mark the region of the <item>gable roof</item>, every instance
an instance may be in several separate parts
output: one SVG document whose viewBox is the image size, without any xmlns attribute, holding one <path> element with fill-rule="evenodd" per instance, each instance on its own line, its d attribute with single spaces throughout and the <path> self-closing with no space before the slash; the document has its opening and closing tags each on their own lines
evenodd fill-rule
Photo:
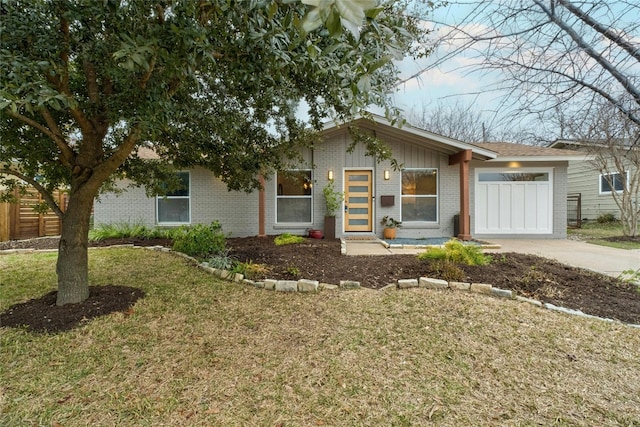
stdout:
<svg viewBox="0 0 640 427">
<path fill-rule="evenodd" d="M 479 147 L 487 149 L 497 153 L 496 161 L 564 161 L 585 159 L 587 156 L 583 153 L 570 150 L 512 143 L 500 142 L 492 142 L 488 143 L 479 143 L 473 144 Z"/>
<path fill-rule="evenodd" d="M 378 115 L 373 114 L 368 118 L 358 118 L 346 124 L 339 124 L 333 121 L 325 123 L 323 129 L 323 133 L 327 136 L 338 132 L 342 132 L 350 125 L 354 125 L 361 129 L 365 129 L 373 131 L 376 136 L 384 137 L 385 136 L 392 137 L 410 143 L 423 146 L 437 150 L 446 154 L 454 154 L 468 149 L 472 151 L 472 159 L 485 160 L 493 159 L 497 157 L 497 153 L 488 149 L 443 136 L 408 124 L 401 126 L 395 125 L 385 118 Z"/>
</svg>

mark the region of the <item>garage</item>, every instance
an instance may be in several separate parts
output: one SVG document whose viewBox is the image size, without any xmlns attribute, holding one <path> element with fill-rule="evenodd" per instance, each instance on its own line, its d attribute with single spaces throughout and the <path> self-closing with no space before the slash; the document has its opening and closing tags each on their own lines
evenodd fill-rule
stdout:
<svg viewBox="0 0 640 427">
<path fill-rule="evenodd" d="M 475 208 L 475 234 L 553 234 L 553 169 L 476 169 Z"/>
</svg>

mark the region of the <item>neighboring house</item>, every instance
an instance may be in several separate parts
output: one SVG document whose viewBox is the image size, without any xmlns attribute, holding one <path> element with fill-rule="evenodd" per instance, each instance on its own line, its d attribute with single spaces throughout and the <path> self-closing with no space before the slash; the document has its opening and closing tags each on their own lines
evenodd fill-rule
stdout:
<svg viewBox="0 0 640 427">
<path fill-rule="evenodd" d="M 348 153 L 351 137 L 346 125 L 327 124 L 323 130 L 324 142 L 313 150 L 304 151 L 304 161 L 292 171 L 281 171 L 265 178 L 264 190 L 252 193 L 232 192 L 209 171 L 199 168 L 177 172 L 184 181 L 185 189 L 161 198 L 148 198 L 143 189 L 133 189 L 119 195 L 105 194 L 95 203 L 95 223 L 140 222 L 148 225 L 169 226 L 220 221 L 224 230 L 234 237 L 285 233 L 306 234 L 308 229 L 323 229 L 325 206 L 322 190 L 332 176 L 336 189 L 345 192 L 345 200 L 337 216 L 336 236 L 382 235 L 381 217 L 390 216 L 403 222 L 397 237 L 452 237 L 455 231 L 462 239 L 501 237 L 566 238 L 566 186 L 568 161 L 585 156 L 571 151 L 506 143 L 468 144 L 407 125 L 401 128 L 393 126 L 385 119 L 375 116 L 372 120 L 358 119 L 353 124 L 387 142 L 402 170 L 394 170 L 389 162 L 376 163 L 375 159 L 365 155 L 362 145 Z M 454 227 L 454 218 L 460 219 Z"/>
<path fill-rule="evenodd" d="M 620 210 L 614 200 L 612 192 L 622 192 L 622 180 L 620 174 L 612 171 L 609 179 L 597 169 L 591 161 L 574 160 L 569 162 L 567 188 L 568 194 L 580 194 L 581 212 L 581 219 L 594 220 L 604 214 L 611 214 L 620 219 Z M 593 149 L 593 143 L 575 140 L 556 140 L 548 147 L 575 151 L 589 155 Z M 631 175 L 640 173 L 637 168 L 630 168 L 626 173 L 627 182 Z M 636 206 L 640 200 L 635 200 Z"/>
</svg>

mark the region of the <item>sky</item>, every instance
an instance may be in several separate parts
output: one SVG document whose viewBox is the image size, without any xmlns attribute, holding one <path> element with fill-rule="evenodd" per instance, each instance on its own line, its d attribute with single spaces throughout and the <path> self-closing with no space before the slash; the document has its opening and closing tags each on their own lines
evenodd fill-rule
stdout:
<svg viewBox="0 0 640 427">
<path fill-rule="evenodd" d="M 506 93 L 494 89 L 502 84 L 505 77 L 497 71 L 490 72 L 482 69 L 480 60 L 471 53 L 462 53 L 448 59 L 436 68 L 431 69 L 400 85 L 393 97 L 395 105 L 403 109 L 406 116 L 432 108 L 439 104 L 452 105 L 462 105 L 481 113 L 489 128 L 517 128 L 522 129 L 534 126 L 533 117 L 513 119 L 508 107 L 517 105 L 517 99 L 510 99 Z M 600 4 L 609 6 L 596 9 L 605 13 L 595 17 L 612 30 L 629 29 L 637 36 L 631 40 L 640 46 L 640 17 L 638 3 L 622 1 L 601 0 Z M 472 1 L 452 1 L 449 5 L 435 10 L 430 16 L 433 22 L 458 23 L 472 11 Z M 443 45 L 426 58 L 418 60 L 406 59 L 398 64 L 401 71 L 400 79 L 406 79 L 413 75 L 452 51 L 455 45 Z M 632 59 L 624 60 L 625 53 L 620 54 L 620 50 L 608 50 L 605 43 L 595 46 L 605 55 L 610 55 L 609 59 L 620 66 L 631 78 L 640 79 L 640 65 Z M 467 21 L 465 29 L 472 33 L 496 31 L 485 22 Z M 445 27 L 436 25 L 431 37 L 436 38 L 447 31 Z M 551 137 L 553 133 L 559 133 L 550 123 L 549 128 L 544 130 Z M 587 4 L 575 0 L 574 4 L 584 8 Z M 548 119 L 541 125 L 547 127 Z M 593 67 L 599 73 L 600 67 Z"/>
<path fill-rule="evenodd" d="M 496 108 L 498 100 L 498 94 L 486 91 L 487 86 L 497 83 L 499 79 L 498 75 L 477 72 L 473 72 L 467 67 L 475 65 L 478 61 L 466 55 L 459 55 L 446 61 L 443 65 L 425 72 L 399 85 L 398 92 L 393 95 L 394 103 L 408 113 L 413 110 L 417 112 L 422 111 L 423 107 L 432 108 L 439 103 L 450 104 L 461 103 L 465 105 L 472 105 L 474 109 L 490 111 Z M 414 75 L 441 56 L 447 54 L 452 46 L 441 46 L 428 57 L 417 60 L 411 59 L 406 59 L 398 64 L 401 71 L 400 78 L 404 80 Z M 460 18 L 468 13 L 468 8 L 458 5 L 453 5 L 436 9 L 432 15 L 434 21 L 441 22 L 451 22 Z M 437 27 L 430 37 L 436 38 L 445 30 Z"/>
</svg>

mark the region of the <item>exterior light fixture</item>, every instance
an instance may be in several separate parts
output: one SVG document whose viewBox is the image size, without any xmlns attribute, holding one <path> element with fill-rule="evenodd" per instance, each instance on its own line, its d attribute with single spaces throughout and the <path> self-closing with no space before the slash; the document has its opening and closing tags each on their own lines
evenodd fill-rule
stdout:
<svg viewBox="0 0 640 427">
<path fill-rule="evenodd" d="M 333 180 L 334 178 L 334 174 L 333 170 L 329 170 L 328 173 L 328 180 Z"/>
<path fill-rule="evenodd" d="M 390 171 L 388 170 L 384 170 L 384 180 L 389 180 L 390 178 Z"/>
</svg>

